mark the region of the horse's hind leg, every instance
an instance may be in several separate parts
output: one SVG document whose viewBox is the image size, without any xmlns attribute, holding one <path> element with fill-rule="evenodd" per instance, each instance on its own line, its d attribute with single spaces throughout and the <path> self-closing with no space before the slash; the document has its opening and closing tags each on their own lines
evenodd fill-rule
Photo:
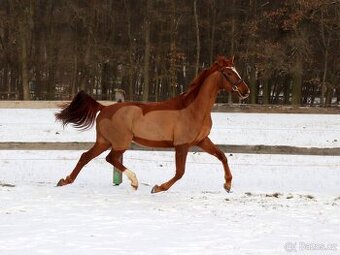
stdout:
<svg viewBox="0 0 340 255">
<path fill-rule="evenodd" d="M 79 173 L 86 164 L 91 160 L 99 155 L 110 147 L 110 144 L 106 143 L 100 143 L 96 142 L 93 147 L 86 152 L 82 154 L 77 164 L 73 170 L 70 175 L 68 175 L 65 179 L 61 179 L 58 183 L 57 186 L 63 186 L 74 182 Z"/>
<path fill-rule="evenodd" d="M 206 152 L 218 158 L 222 163 L 224 168 L 225 174 L 225 182 L 224 187 L 226 190 L 226 191 L 230 192 L 231 187 L 232 175 L 230 169 L 228 165 L 227 158 L 223 152 L 207 137 L 196 146 L 198 146 L 204 150 Z"/>
<path fill-rule="evenodd" d="M 125 167 L 121 162 L 122 156 L 125 151 L 126 150 L 113 150 L 113 148 L 107 156 L 106 159 L 107 163 L 108 162 L 118 169 L 120 171 L 126 175 L 130 181 L 133 188 L 136 189 L 138 188 L 138 181 L 135 173 Z"/>
<path fill-rule="evenodd" d="M 168 181 L 159 186 L 155 185 L 152 190 L 151 193 L 155 193 L 168 190 L 168 189 L 184 175 L 185 170 L 185 166 L 187 155 L 189 150 L 189 146 L 187 145 L 181 145 L 175 147 L 176 167 L 176 172 L 175 176 Z"/>
</svg>

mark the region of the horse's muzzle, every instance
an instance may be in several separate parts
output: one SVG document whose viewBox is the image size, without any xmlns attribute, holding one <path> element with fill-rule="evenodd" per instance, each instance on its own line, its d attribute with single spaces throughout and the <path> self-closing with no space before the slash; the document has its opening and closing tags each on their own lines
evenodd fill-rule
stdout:
<svg viewBox="0 0 340 255">
<path fill-rule="evenodd" d="M 241 91 L 237 86 L 233 86 L 232 89 L 234 93 L 237 93 L 238 97 L 244 100 L 244 99 L 248 98 L 249 94 L 250 96 L 250 91 L 247 87 L 247 91 L 245 92 Z"/>
<path fill-rule="evenodd" d="M 250 92 L 249 88 L 246 93 L 244 95 L 240 95 L 241 99 L 245 99 L 249 97 L 250 93 Z"/>
</svg>

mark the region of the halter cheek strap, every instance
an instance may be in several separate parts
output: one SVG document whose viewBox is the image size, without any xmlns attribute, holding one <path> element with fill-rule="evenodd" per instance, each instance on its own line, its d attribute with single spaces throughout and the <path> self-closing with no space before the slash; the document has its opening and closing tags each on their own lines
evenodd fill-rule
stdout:
<svg viewBox="0 0 340 255">
<path fill-rule="evenodd" d="M 229 68 L 227 67 L 225 67 L 220 71 L 226 80 L 231 83 L 231 85 L 232 91 L 236 92 L 240 98 L 244 99 L 247 98 L 248 94 L 247 96 L 242 95 L 242 94 L 239 89 L 238 86 L 240 84 L 245 81 L 241 78 L 235 82 L 232 82 L 228 76 L 222 71 Z"/>
<path fill-rule="evenodd" d="M 231 86 L 233 91 L 239 92 L 238 88 L 237 86 L 241 83 L 243 82 L 243 78 L 242 80 L 241 78 L 235 82 L 232 82 L 229 78 L 223 71 L 224 70 L 228 68 L 226 67 L 224 67 L 221 71 L 222 74 L 226 80 L 232 84 L 232 86 Z"/>
</svg>

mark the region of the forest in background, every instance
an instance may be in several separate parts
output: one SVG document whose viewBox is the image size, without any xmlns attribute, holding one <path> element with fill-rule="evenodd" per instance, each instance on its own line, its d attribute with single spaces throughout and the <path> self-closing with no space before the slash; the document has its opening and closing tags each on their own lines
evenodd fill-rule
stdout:
<svg viewBox="0 0 340 255">
<path fill-rule="evenodd" d="M 0 0 L 0 100 L 16 99 L 25 100 L 45 100 L 70 99 L 78 90 L 84 90 L 98 99 L 113 100 L 115 89 L 124 89 L 126 100 L 151 101 L 159 101 L 177 95 L 185 90 L 197 73 L 210 66 L 219 55 L 236 57 L 236 67 L 251 89 L 251 96 L 241 103 L 255 104 L 284 104 L 318 106 L 340 106 L 340 0 L 326 0 L 139 0 Z M 219 103 L 240 103 L 238 99 L 232 97 L 225 93 L 221 93 L 218 98 Z"/>
</svg>

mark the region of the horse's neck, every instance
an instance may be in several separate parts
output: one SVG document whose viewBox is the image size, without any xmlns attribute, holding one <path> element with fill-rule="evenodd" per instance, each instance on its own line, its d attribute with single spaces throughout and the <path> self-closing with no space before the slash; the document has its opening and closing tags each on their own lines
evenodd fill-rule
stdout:
<svg viewBox="0 0 340 255">
<path fill-rule="evenodd" d="M 217 74 L 213 74 L 206 78 L 206 79 L 202 85 L 198 94 L 191 106 L 191 108 L 192 106 L 197 117 L 205 118 L 211 112 L 217 96 L 219 89 L 218 82 L 220 82 L 219 78 Z"/>
</svg>

